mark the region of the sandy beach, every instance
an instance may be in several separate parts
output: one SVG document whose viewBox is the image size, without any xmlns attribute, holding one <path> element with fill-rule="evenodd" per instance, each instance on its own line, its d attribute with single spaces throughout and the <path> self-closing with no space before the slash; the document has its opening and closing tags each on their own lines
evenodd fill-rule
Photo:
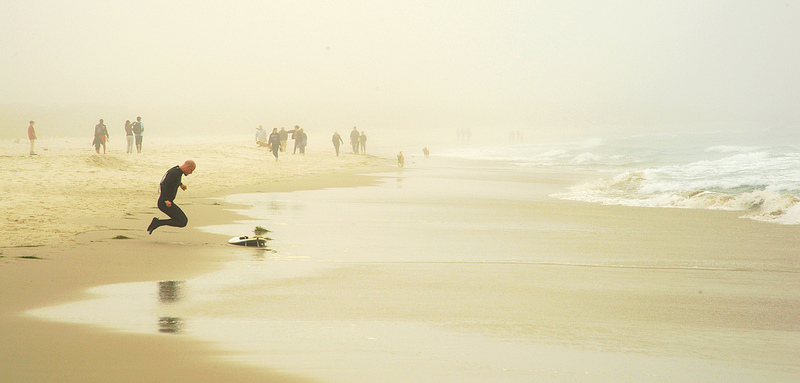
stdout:
<svg viewBox="0 0 800 383">
<path fill-rule="evenodd" d="M 668 382 L 673 381 L 796 381 L 800 374 L 800 268 L 798 227 L 743 220 L 737 212 L 609 206 L 559 200 L 548 197 L 592 175 L 541 169 L 519 173 L 438 160 L 407 159 L 407 168 L 399 172 L 382 158 L 322 153 L 286 157 L 277 163 L 246 143 L 197 144 L 155 147 L 151 154 L 101 156 L 69 148 L 45 151 L 40 157 L 4 156 L 3 176 L 13 181 L 2 188 L 5 217 L 0 258 L 1 319 L 3 328 L 0 376 L 9 381 L 323 381 L 327 382 L 490 381 Z M 199 170 L 185 179 L 190 188 L 177 197 L 191 221 L 186 229 L 164 228 L 150 236 L 142 229 L 156 212 L 156 185 L 165 170 L 186 158 L 196 159 Z M 184 336 L 158 332 L 157 313 L 133 308 L 142 296 L 156 292 L 159 281 L 179 281 L 188 297 L 174 306 L 158 308 L 185 320 Z M 231 234 L 253 227 L 255 222 L 267 222 L 275 251 L 262 254 L 224 244 Z M 46 315 L 73 317 L 68 323 L 43 320 Z M 342 240 L 352 233 L 361 234 L 360 240 Z M 135 329 L 140 319 L 151 327 Z M 242 177 L 242 168 L 258 170 Z M 111 284 L 109 291 L 89 289 Z M 143 314 L 114 316 L 114 312 Z"/>
<path fill-rule="evenodd" d="M 204 171 L 183 179 L 192 190 L 183 197 L 210 196 L 242 186 L 280 184 L 285 180 L 330 173 L 346 172 L 358 167 L 370 166 L 377 159 L 367 156 L 349 156 L 333 157 L 332 148 L 303 156 L 284 153 L 276 164 L 271 154 L 240 137 L 230 139 L 209 137 L 151 138 L 141 154 L 126 154 L 121 135 L 116 142 L 110 140 L 108 154 L 96 154 L 86 139 L 54 138 L 38 140 L 39 156 L 28 156 L 24 150 L 25 142 L 0 141 L 0 151 L 3 164 L 0 175 L 4 181 L 0 188 L 3 196 L 0 207 L 5 213 L 0 226 L 0 247 L 54 245 L 71 241 L 75 233 L 103 228 L 103 218 L 124 218 L 143 211 L 155 212 L 153 202 L 158 195 L 158 184 L 167 169 L 191 158 L 195 160 Z"/>
<path fill-rule="evenodd" d="M 434 2 L 230 1 L 172 2 L 146 1 L 4 1 L 0 18 L 0 302 L 0 383 L 56 382 L 593 383 L 705 383 L 800 382 L 800 58 L 800 2 L 484 1 Z M 158 199 L 161 179 L 180 189 L 174 199 L 189 221 Z M 243 247 L 231 242 L 262 234 L 265 247 Z M 289 152 L 274 156 L 257 142 L 284 143 Z M 158 207 L 170 212 L 176 226 L 159 226 L 167 216 Z M 141 146 L 141 153 L 126 153 L 128 141 Z"/>
<path fill-rule="evenodd" d="M 237 215 L 223 209 L 220 202 L 209 198 L 243 189 L 258 192 L 356 185 L 371 181 L 353 175 L 385 168 L 389 162 L 372 156 L 336 156 L 332 153 L 284 154 L 276 164 L 272 154 L 242 139 L 199 138 L 161 138 L 145 144 L 142 154 L 125 154 L 123 142 L 110 142 L 108 155 L 98 154 L 82 139 L 58 138 L 39 140 L 37 157 L 19 154 L 26 142 L 1 141 L 0 178 L 5 180 L 0 187 L 0 211 L 4 212 L 0 229 L 0 317 L 3 323 L 0 374 L 1 380 L 22 382 L 63 380 L 82 381 L 296 381 L 257 369 L 223 363 L 211 358 L 219 352 L 198 342 L 107 333 L 92 327 L 47 322 L 22 316 L 24 311 L 54 303 L 86 297 L 86 288 L 111 283 L 186 278 L 217 269 L 228 257 L 219 247 L 228 239 L 196 231 L 165 228 L 152 237 L 144 229 L 152 216 L 164 216 L 155 206 L 160 178 L 167 169 L 192 157 L 204 171 L 183 178 L 189 189 L 177 201 L 190 217 L 190 228 L 231 220 Z"/>
</svg>

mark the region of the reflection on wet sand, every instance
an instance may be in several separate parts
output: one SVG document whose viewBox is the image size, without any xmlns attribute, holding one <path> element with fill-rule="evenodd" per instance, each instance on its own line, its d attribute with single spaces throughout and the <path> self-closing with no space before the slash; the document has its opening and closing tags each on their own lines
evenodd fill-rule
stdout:
<svg viewBox="0 0 800 383">
<path fill-rule="evenodd" d="M 184 281 L 158 281 L 158 300 L 163 304 L 170 304 L 175 303 L 181 300 L 182 296 L 181 292 Z M 184 321 L 181 317 L 163 316 L 158 318 L 158 331 L 162 333 L 176 334 L 182 331 Z"/>
<path fill-rule="evenodd" d="M 162 303 L 171 303 L 178 302 L 181 297 L 181 287 L 184 281 L 158 281 L 158 291 L 159 301 Z"/>
<path fill-rule="evenodd" d="M 269 253 L 272 254 L 272 253 L 276 253 L 276 251 L 267 247 L 262 247 L 257 250 L 252 252 L 252 258 L 257 261 L 263 261 L 267 259 L 266 255 Z"/>
<path fill-rule="evenodd" d="M 180 333 L 183 327 L 184 321 L 183 319 L 176 317 L 160 317 L 158 321 L 158 331 L 162 333 L 166 333 L 175 334 Z"/>
</svg>

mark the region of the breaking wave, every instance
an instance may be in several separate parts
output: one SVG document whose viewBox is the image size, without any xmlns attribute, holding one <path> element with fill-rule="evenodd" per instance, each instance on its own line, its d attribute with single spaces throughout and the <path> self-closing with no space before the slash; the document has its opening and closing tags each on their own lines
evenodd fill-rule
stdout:
<svg viewBox="0 0 800 383">
<path fill-rule="evenodd" d="M 613 205 L 729 210 L 744 212 L 744 217 L 766 221 L 790 224 L 800 224 L 800 149 L 778 141 L 763 145 L 737 144 L 741 142 L 751 143 L 755 140 L 718 135 L 688 134 L 684 135 L 664 134 L 660 135 L 640 135 L 614 139 L 594 139 L 557 145 L 543 144 L 524 144 L 462 148 L 440 154 L 445 157 L 476 159 L 505 163 L 519 168 L 558 167 L 594 172 L 603 178 L 574 187 L 566 192 L 552 195 L 557 198 Z"/>
<path fill-rule="evenodd" d="M 557 198 L 613 205 L 729 210 L 745 212 L 744 217 L 760 220 L 789 224 L 800 224 L 800 153 L 745 150 L 728 148 L 714 148 L 717 153 L 735 154 L 714 160 L 703 160 L 680 165 L 673 165 L 647 169 L 623 171 L 615 176 L 601 179 L 574 187 L 569 192 L 552 195 Z"/>
</svg>

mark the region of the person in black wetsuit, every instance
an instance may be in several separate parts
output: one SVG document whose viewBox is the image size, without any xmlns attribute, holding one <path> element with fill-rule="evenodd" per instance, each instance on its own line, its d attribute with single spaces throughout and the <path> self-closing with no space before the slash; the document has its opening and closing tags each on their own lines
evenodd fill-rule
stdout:
<svg viewBox="0 0 800 383">
<path fill-rule="evenodd" d="M 188 219 L 185 214 L 174 202 L 178 188 L 186 190 L 187 186 L 183 184 L 181 180 L 183 175 L 190 175 L 195 170 L 196 166 L 195 162 L 191 160 L 186 160 L 183 165 L 173 167 L 168 170 L 163 177 L 160 183 L 160 194 L 157 203 L 159 209 L 170 217 L 170 219 L 159 219 L 155 216 L 146 230 L 151 234 L 156 229 L 161 226 L 185 227 L 188 223 Z"/>
</svg>

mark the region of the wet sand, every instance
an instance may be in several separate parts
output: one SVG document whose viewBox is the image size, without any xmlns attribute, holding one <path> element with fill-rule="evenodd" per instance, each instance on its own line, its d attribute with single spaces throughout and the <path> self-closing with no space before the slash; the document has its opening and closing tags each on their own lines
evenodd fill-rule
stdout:
<svg viewBox="0 0 800 383">
<path fill-rule="evenodd" d="M 196 331 L 232 348 L 255 342 L 240 359 L 261 365 L 278 365 L 326 381 L 420 381 L 435 376 L 440 381 L 572 381 L 601 382 L 636 381 L 660 382 L 679 381 L 796 381 L 800 373 L 797 355 L 800 348 L 800 271 L 798 227 L 768 224 L 740 218 L 737 212 L 616 207 L 555 200 L 547 196 L 586 176 L 545 170 L 520 174 L 492 170 L 462 171 L 448 167 L 384 174 L 381 186 L 279 195 L 266 201 L 282 253 L 295 259 L 276 257 L 270 262 L 244 262 L 212 279 L 239 277 L 237 283 L 215 287 L 220 295 L 188 304 L 184 312 L 198 319 Z M 325 268 L 292 278 L 252 278 L 280 268 L 292 268 L 299 259 Z M 237 333 L 215 318 L 222 316 L 256 332 Z"/>
<path fill-rule="evenodd" d="M 225 243 L 229 237 L 202 232 L 192 227 L 214 224 L 237 218 L 235 214 L 223 209 L 225 205 L 213 199 L 190 197 L 180 199 L 182 207 L 192 221 L 186 229 L 162 228 L 149 237 L 142 227 L 154 215 L 151 211 L 131 213 L 124 218 L 95 220 L 107 228 L 77 234 L 69 244 L 3 248 L 0 269 L 0 327 L 8 330 L 0 332 L 0 376 L 3 381 L 38 382 L 64 381 L 101 382 L 179 381 L 210 382 L 228 381 L 235 382 L 301 382 L 309 380 L 300 377 L 236 363 L 224 362 L 224 352 L 206 342 L 167 334 L 159 336 L 112 332 L 100 327 L 47 321 L 24 315 L 26 311 L 58 303 L 90 298 L 85 291 L 94 286 L 131 282 L 187 279 L 219 269 L 232 258 Z M 280 186 L 271 184 L 249 187 L 253 191 L 307 189 L 328 186 L 365 184 L 371 180 L 349 173 L 338 173 L 334 175 L 320 175 L 284 181 Z M 112 239 L 122 234 L 130 239 Z"/>
<path fill-rule="evenodd" d="M 383 197 L 359 206 L 341 195 L 358 189 L 337 189 L 304 194 L 296 201 L 289 192 L 272 206 L 276 254 L 262 259 L 243 257 L 241 250 L 224 245 L 227 236 L 204 233 L 196 228 L 242 220 L 216 201 L 197 197 L 184 206 L 192 226 L 126 240 L 109 239 L 146 223 L 149 211 L 103 223 L 110 228 L 80 235 L 69 248 L 6 248 L 2 265 L 3 327 L 19 329 L 5 334 L 2 343 L 19 345 L 2 350 L 0 370 L 21 381 L 44 381 L 69 375 L 79 380 L 303 381 L 580 381 L 795 381 L 800 373 L 800 288 L 797 228 L 741 219 L 733 212 L 613 207 L 555 200 L 546 196 L 586 177 L 547 171 L 523 176 L 487 171 L 428 177 L 409 170 L 384 177 Z M 188 337 L 107 332 L 87 325 L 51 324 L 18 313 L 87 296 L 82 291 L 91 286 L 138 281 L 188 280 L 189 290 L 202 274 L 230 280 L 212 296 L 188 302 L 181 310 L 188 319 L 189 334 L 204 340 L 205 344 Z M 371 185 L 373 177 L 315 177 L 282 186 L 295 191 L 337 182 L 342 186 Z M 342 230 L 368 233 L 382 242 L 356 246 L 347 241 L 329 242 L 342 236 Z M 377 210 L 384 218 L 358 213 L 363 221 L 349 222 L 338 208 Z M 410 244 L 402 239 L 426 235 L 445 241 Z M 236 188 L 235 193 L 281 191 L 262 186 Z M 457 260 L 441 252 L 460 243 Z M 247 273 L 271 273 L 270 277 L 249 282 Z M 34 254 L 46 259 L 19 259 L 21 254 Z"/>
<path fill-rule="evenodd" d="M 4 153 L 0 172 L 6 181 L 0 188 L 0 206 L 4 213 L 0 234 L 0 331 L 0 380 L 14 382 L 80 381 L 85 382 L 194 381 L 198 382 L 307 381 L 296 376 L 222 361 L 219 350 L 203 342 L 184 337 L 123 334 L 92 326 L 45 321 L 24 315 L 25 311 L 61 302 L 85 299 L 89 287 L 115 283 L 188 278 L 220 268 L 230 258 L 223 245 L 228 238 L 197 231 L 194 227 L 232 220 L 236 215 L 225 210 L 219 201 L 208 198 L 243 189 L 259 192 L 355 185 L 370 181 L 353 174 L 382 168 L 388 163 L 376 157 L 333 157 L 332 153 L 320 152 L 299 156 L 283 155 L 278 163 L 265 150 L 235 141 L 197 139 L 176 141 L 147 142 L 141 155 L 110 150 L 108 155 L 97 155 L 72 139 L 51 139 L 38 143 L 39 157 L 13 154 L 18 145 L 7 140 L 0 145 Z M 199 170 L 183 180 L 190 188 L 176 199 L 191 220 L 186 229 L 162 228 L 149 237 L 144 229 L 152 216 L 164 216 L 155 207 L 157 185 L 164 171 L 188 158 L 195 158 Z M 253 171 L 241 173 L 243 167 Z"/>
</svg>

